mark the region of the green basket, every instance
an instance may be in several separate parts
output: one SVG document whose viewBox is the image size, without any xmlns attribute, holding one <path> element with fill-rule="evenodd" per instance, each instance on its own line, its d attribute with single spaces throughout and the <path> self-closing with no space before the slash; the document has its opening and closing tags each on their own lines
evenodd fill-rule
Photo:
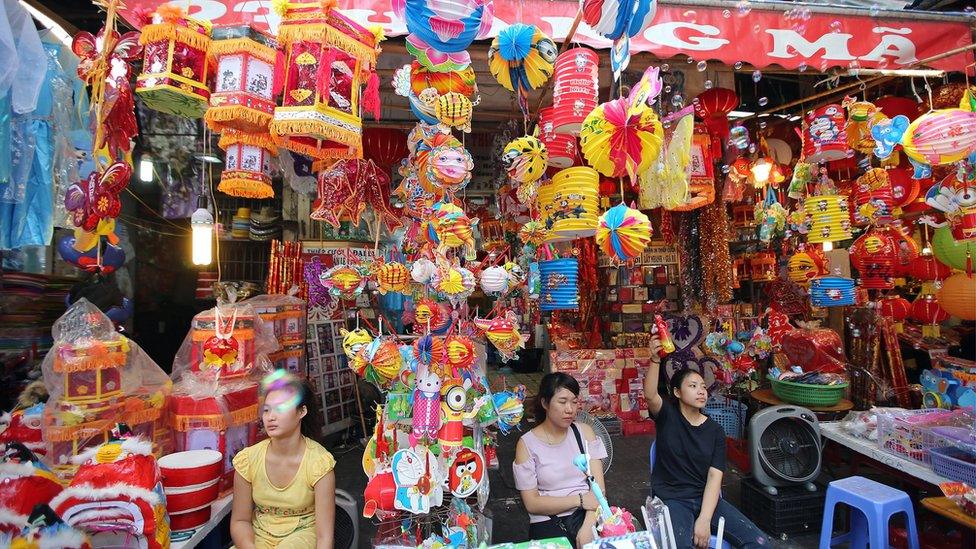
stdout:
<svg viewBox="0 0 976 549">
<path fill-rule="evenodd" d="M 769 377 L 773 392 L 778 398 L 787 403 L 796 405 L 825 408 L 835 406 L 843 397 L 848 384 L 825 385 L 807 384 L 784 381 Z"/>
</svg>

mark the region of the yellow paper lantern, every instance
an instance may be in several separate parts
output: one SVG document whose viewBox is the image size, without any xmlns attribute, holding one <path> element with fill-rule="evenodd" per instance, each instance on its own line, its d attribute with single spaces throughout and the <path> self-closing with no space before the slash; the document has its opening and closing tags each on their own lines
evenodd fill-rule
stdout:
<svg viewBox="0 0 976 549">
<path fill-rule="evenodd" d="M 545 194 L 540 188 L 539 205 L 547 228 L 550 232 L 549 242 L 564 241 L 596 235 L 599 217 L 599 176 L 595 169 L 587 167 L 575 167 L 562 170 L 553 177 L 551 184 L 545 186 Z"/>
<path fill-rule="evenodd" d="M 963 320 L 976 320 L 976 277 L 962 273 L 958 273 L 951 276 L 943 282 L 942 287 L 937 293 L 939 305 L 948 313 Z"/>
<path fill-rule="evenodd" d="M 811 227 L 807 235 L 807 242 L 812 243 L 837 242 L 852 238 L 850 217 L 848 206 L 848 198 L 844 195 L 821 195 L 808 197 L 804 202 L 804 209 L 811 222 Z"/>
</svg>

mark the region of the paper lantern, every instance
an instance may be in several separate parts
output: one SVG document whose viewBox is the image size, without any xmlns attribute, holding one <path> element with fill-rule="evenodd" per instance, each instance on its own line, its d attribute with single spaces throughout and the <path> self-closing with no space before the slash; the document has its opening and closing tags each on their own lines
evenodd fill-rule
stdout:
<svg viewBox="0 0 976 549">
<path fill-rule="evenodd" d="M 923 164 L 934 165 L 950 164 L 964 159 L 976 149 L 976 113 L 958 108 L 928 112 L 910 124 L 905 132 L 902 142 L 903 149 L 910 159 Z"/>
<path fill-rule="evenodd" d="M 892 190 L 892 194 L 896 206 L 904 208 L 915 201 L 919 197 L 921 188 L 919 180 L 913 178 L 911 172 L 907 169 L 896 168 L 892 169 L 888 169 L 887 173 Z"/>
<path fill-rule="evenodd" d="M 501 30 L 488 49 L 488 67 L 495 79 L 506 89 L 525 97 L 529 90 L 540 88 L 552 75 L 558 49 L 554 42 L 536 26 L 519 23 L 515 23 Z"/>
<path fill-rule="evenodd" d="M 410 289 L 410 273 L 402 263 L 396 262 L 383 262 L 376 270 L 376 277 L 378 289 L 382 295 L 388 292 L 402 293 Z"/>
<path fill-rule="evenodd" d="M 601 104 L 586 117 L 580 132 L 580 147 L 588 163 L 603 174 L 612 177 L 634 176 L 647 170 L 651 164 L 659 155 L 664 137 L 663 128 L 654 111 L 646 102 L 623 98 Z"/>
<path fill-rule="evenodd" d="M 845 129 L 846 123 L 843 106 L 832 104 L 818 108 L 807 116 L 803 150 L 806 161 L 812 163 L 826 162 L 840 160 L 847 157 L 848 151 L 847 139 Z"/>
<path fill-rule="evenodd" d="M 551 131 L 558 134 L 578 134 L 585 118 L 598 105 L 599 81 L 599 57 L 594 51 L 587 48 L 570 48 L 557 57 L 554 66 L 553 106 L 550 114 L 543 118 L 552 124 Z M 543 117 L 540 110 L 540 126 Z"/>
<path fill-rule="evenodd" d="M 419 61 L 414 61 L 411 65 L 410 76 L 411 89 L 415 95 L 419 96 L 425 89 L 432 88 L 442 95 L 451 92 L 455 92 L 471 98 L 478 89 L 474 69 L 470 67 L 454 71 L 436 71 L 426 68 Z"/>
<path fill-rule="evenodd" d="M 911 311 L 911 303 L 907 300 L 899 296 L 889 296 L 883 298 L 878 301 L 879 309 L 882 316 L 890 318 L 896 322 L 901 322 L 907 318 Z"/>
<path fill-rule="evenodd" d="M 538 180 L 545 172 L 548 161 L 548 152 L 544 144 L 534 136 L 523 136 L 512 141 L 504 147 L 501 162 L 506 168 L 509 178 L 520 183 L 530 183 Z"/>
<path fill-rule="evenodd" d="M 434 205 L 434 217 L 428 224 L 428 237 L 435 243 L 444 248 L 455 248 L 463 246 L 473 249 L 474 241 L 470 219 L 460 207 L 452 203 L 440 202 Z"/>
<path fill-rule="evenodd" d="M 504 267 L 498 266 L 492 266 L 483 270 L 481 274 L 481 287 L 488 295 L 499 295 L 508 289 L 510 276 L 508 272 Z"/>
<path fill-rule="evenodd" d="M 750 263 L 751 279 L 756 282 L 768 282 L 776 280 L 777 276 L 777 261 L 776 256 L 773 252 L 767 251 L 764 251 L 753 254 L 750 258 Z"/>
<path fill-rule="evenodd" d="M 455 92 L 451 92 L 441 95 L 437 100 L 435 106 L 435 117 L 442 124 L 448 127 L 460 129 L 466 133 L 470 133 L 471 129 L 471 122 L 473 111 L 473 106 L 470 100 L 462 94 Z"/>
<path fill-rule="evenodd" d="M 538 262 L 541 279 L 541 292 L 539 300 L 539 308 L 543 311 L 570 310 L 578 310 L 579 306 L 578 283 L 578 260 L 574 258 L 564 258 Z"/>
<path fill-rule="evenodd" d="M 936 229 L 932 241 L 932 247 L 935 257 L 942 263 L 956 270 L 966 271 L 969 267 L 970 261 L 976 261 L 976 242 L 971 241 L 963 242 L 959 242 L 954 239 L 949 227 L 944 226 Z"/>
<path fill-rule="evenodd" d="M 958 241 L 976 240 L 976 186 L 976 182 L 968 178 L 964 181 L 959 181 L 955 175 L 951 175 L 929 189 L 926 194 L 926 204 L 944 213 L 949 224 L 954 239 Z"/>
<path fill-rule="evenodd" d="M 908 275 L 922 281 L 927 281 L 944 280 L 950 276 L 952 272 L 950 268 L 938 260 L 932 255 L 921 255 L 911 260 L 908 270 Z"/>
<path fill-rule="evenodd" d="M 887 173 L 883 168 L 873 168 L 860 177 L 855 184 L 850 201 L 852 208 L 852 217 L 855 225 L 861 226 L 886 224 L 893 221 L 893 213 L 895 206 L 894 192 Z"/>
<path fill-rule="evenodd" d="M 222 310 L 217 308 L 197 314 L 191 322 L 189 337 L 192 342 L 190 361 L 191 372 L 208 375 L 220 380 L 240 379 L 246 377 L 255 365 L 255 328 L 258 320 L 256 315 L 247 313 L 236 307 Z"/>
<path fill-rule="evenodd" d="M 445 192 L 452 195 L 464 189 L 471 180 L 474 162 L 469 152 L 461 146 L 458 141 L 452 138 L 446 143 L 434 147 L 428 152 L 424 163 L 424 171 L 421 177 L 421 183 L 427 182 L 424 188 L 431 191 L 436 196 L 443 196 Z"/>
<path fill-rule="evenodd" d="M 141 28 L 140 42 L 144 47 L 143 72 L 137 77 L 136 90 L 146 105 L 155 110 L 188 118 L 201 118 L 207 109 L 210 93 L 207 83 L 209 75 L 209 57 L 207 53 L 210 43 L 210 24 L 187 16 L 182 8 L 167 3 L 158 9 L 152 23 Z"/>
<path fill-rule="evenodd" d="M 894 289 L 894 278 L 897 259 L 897 245 L 894 239 L 884 230 L 876 228 L 871 228 L 854 242 L 849 250 L 852 265 L 858 270 L 860 283 L 862 287 L 870 289 Z"/>
<path fill-rule="evenodd" d="M 610 209 L 600 216 L 596 237 L 596 242 L 607 255 L 618 261 L 627 261 L 639 256 L 651 240 L 652 229 L 650 221 L 647 216 L 638 210 L 630 208 L 621 203 Z"/>
<path fill-rule="evenodd" d="M 455 71 L 463 71 L 470 68 L 470 56 L 467 51 L 451 52 L 438 51 L 416 35 L 412 34 L 406 37 L 405 44 L 407 52 L 416 59 L 416 63 L 426 70 L 444 73 Z"/>
<path fill-rule="evenodd" d="M 225 161 L 218 188 L 220 192 L 236 197 L 262 199 L 275 197 L 271 183 L 271 157 L 277 155 L 277 146 L 268 134 L 245 133 L 228 129 L 221 136 L 218 144 L 225 152 Z"/>
<path fill-rule="evenodd" d="M 265 33 L 247 25 L 241 26 L 217 27 L 213 29 L 209 53 L 216 68 L 213 92 L 210 97 L 210 105 L 205 114 L 205 122 L 212 131 L 219 132 L 229 129 L 252 133 L 266 133 L 276 105 L 274 101 L 277 42 Z"/>
<path fill-rule="evenodd" d="M 848 198 L 843 195 L 820 195 L 807 197 L 804 202 L 804 209 L 811 222 L 810 230 L 807 234 L 807 241 L 811 243 L 834 242 L 846 240 L 852 237 L 850 218 L 848 211 Z"/>
<path fill-rule="evenodd" d="M 362 124 L 360 108 L 367 109 L 378 115 L 378 78 L 374 71 L 377 53 L 377 40 L 373 34 L 327 4 L 313 0 L 298 0 L 285 3 L 278 35 L 284 54 L 284 78 L 281 104 L 276 107 L 270 127 L 271 132 L 280 147 L 318 159 L 359 158 L 362 153 Z M 368 77 L 370 83 L 362 96 L 361 87 Z"/>
<path fill-rule="evenodd" d="M 939 305 L 949 314 L 963 320 L 976 320 L 976 277 L 962 273 L 957 273 L 945 280 L 937 294 Z"/>
<path fill-rule="evenodd" d="M 629 61 L 629 38 L 637 36 L 649 26 L 655 15 L 657 6 L 657 0 L 625 0 L 615 1 L 593 0 L 583 0 L 580 7 L 583 20 L 598 34 L 603 37 L 615 41 L 610 53 L 612 71 L 618 74 L 625 68 Z"/>
<path fill-rule="evenodd" d="M 550 184 L 540 187 L 537 197 L 539 210 L 542 214 L 542 219 L 550 233 L 550 241 L 562 241 L 591 236 L 596 233 L 598 222 L 599 201 L 598 194 L 599 175 L 590 167 L 574 167 L 562 170 L 553 176 Z"/>
<path fill-rule="evenodd" d="M 559 168 L 567 168 L 575 165 L 578 157 L 576 136 L 568 133 L 556 133 L 553 118 L 554 107 L 547 107 L 539 110 L 539 139 L 546 148 L 547 152 L 547 165 Z"/>
<path fill-rule="evenodd" d="M 854 280 L 849 278 L 836 275 L 830 275 L 812 278 L 810 285 L 810 295 L 812 304 L 816 307 L 830 307 L 854 305 L 856 301 L 856 293 Z"/>
<path fill-rule="evenodd" d="M 451 53 L 461 52 L 467 49 L 474 39 L 486 37 L 493 21 L 494 8 L 491 0 L 440 0 L 436 1 L 422 0 L 399 0 L 392 3 L 394 13 L 401 19 L 406 21 L 408 31 L 437 51 Z"/>
<path fill-rule="evenodd" d="M 728 116 L 739 104 L 740 100 L 733 90 L 725 88 L 712 88 L 698 95 L 693 101 L 695 113 L 703 122 L 713 140 L 712 145 L 713 149 L 712 154 L 717 157 L 721 156 L 722 144 L 729 140 L 730 130 Z"/>
<path fill-rule="evenodd" d="M 921 293 L 912 304 L 910 315 L 911 319 L 921 323 L 930 325 L 939 323 L 948 319 L 950 315 L 942 308 L 936 296 L 930 293 Z"/>
<path fill-rule="evenodd" d="M 810 284 L 812 278 L 826 274 L 828 266 L 827 261 L 822 251 L 815 247 L 808 247 L 793 254 L 788 261 L 788 275 L 791 281 L 801 286 L 806 287 Z"/>
<path fill-rule="evenodd" d="M 872 103 L 867 101 L 856 101 L 851 97 L 846 97 L 842 104 L 847 110 L 848 114 L 845 129 L 848 144 L 852 149 L 865 154 L 871 153 L 875 145 L 875 141 L 871 135 L 870 128 L 876 121 L 887 117 Z"/>
<path fill-rule="evenodd" d="M 379 166 L 388 169 L 397 165 L 411 153 L 407 147 L 404 132 L 391 128 L 366 128 L 363 134 L 363 157 L 372 160 Z"/>
</svg>

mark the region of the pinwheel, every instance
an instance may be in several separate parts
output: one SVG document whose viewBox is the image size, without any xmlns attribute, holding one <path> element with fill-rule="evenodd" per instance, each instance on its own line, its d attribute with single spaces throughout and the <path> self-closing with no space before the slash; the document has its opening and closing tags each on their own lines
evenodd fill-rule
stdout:
<svg viewBox="0 0 976 549">
<path fill-rule="evenodd" d="M 546 147 L 538 138 L 531 136 L 523 136 L 508 143 L 504 148 L 501 162 L 506 168 L 509 178 L 520 183 L 531 183 L 537 181 L 546 171 L 548 160 L 548 152 Z"/>
<path fill-rule="evenodd" d="M 538 246 L 544 243 L 549 236 L 549 232 L 541 221 L 528 221 L 519 231 L 519 240 L 524 244 L 528 246 Z"/>
<path fill-rule="evenodd" d="M 652 229 L 651 224 L 647 216 L 638 210 L 630 208 L 621 203 L 611 208 L 601 215 L 596 235 L 596 242 L 607 255 L 619 261 L 627 261 L 640 255 L 650 241 Z"/>
<path fill-rule="evenodd" d="M 517 93 L 522 104 L 529 90 L 539 88 L 552 76 L 555 60 L 558 52 L 555 43 L 536 26 L 516 23 L 502 30 L 492 42 L 488 52 L 488 63 L 491 73 L 500 84 L 510 91 Z"/>
</svg>

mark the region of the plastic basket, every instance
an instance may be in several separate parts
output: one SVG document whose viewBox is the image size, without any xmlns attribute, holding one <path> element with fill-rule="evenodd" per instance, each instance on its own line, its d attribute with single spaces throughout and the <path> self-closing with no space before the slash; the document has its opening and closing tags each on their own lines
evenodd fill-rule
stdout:
<svg viewBox="0 0 976 549">
<path fill-rule="evenodd" d="M 747 414 L 747 409 L 746 405 L 736 400 L 721 398 L 710 398 L 707 403 L 704 412 L 707 416 L 721 425 L 727 437 L 737 440 L 744 439 L 744 431 L 743 427 Z"/>
<path fill-rule="evenodd" d="M 925 465 L 931 465 L 929 452 L 932 448 L 944 445 L 944 439 L 931 431 L 931 427 L 942 426 L 963 426 L 973 423 L 972 415 L 962 410 L 922 409 L 924 410 L 907 410 L 890 413 L 878 413 L 878 444 L 881 449 L 888 452 Z"/>
<path fill-rule="evenodd" d="M 784 381 L 769 377 L 773 392 L 778 398 L 789 404 L 812 407 L 829 407 L 837 405 L 843 397 L 848 384 L 825 385 L 807 384 Z"/>
<path fill-rule="evenodd" d="M 963 482 L 971 486 L 976 486 L 976 454 L 959 448 L 951 447 L 936 447 L 931 449 L 929 453 L 933 472 L 948 479 Z"/>
</svg>

